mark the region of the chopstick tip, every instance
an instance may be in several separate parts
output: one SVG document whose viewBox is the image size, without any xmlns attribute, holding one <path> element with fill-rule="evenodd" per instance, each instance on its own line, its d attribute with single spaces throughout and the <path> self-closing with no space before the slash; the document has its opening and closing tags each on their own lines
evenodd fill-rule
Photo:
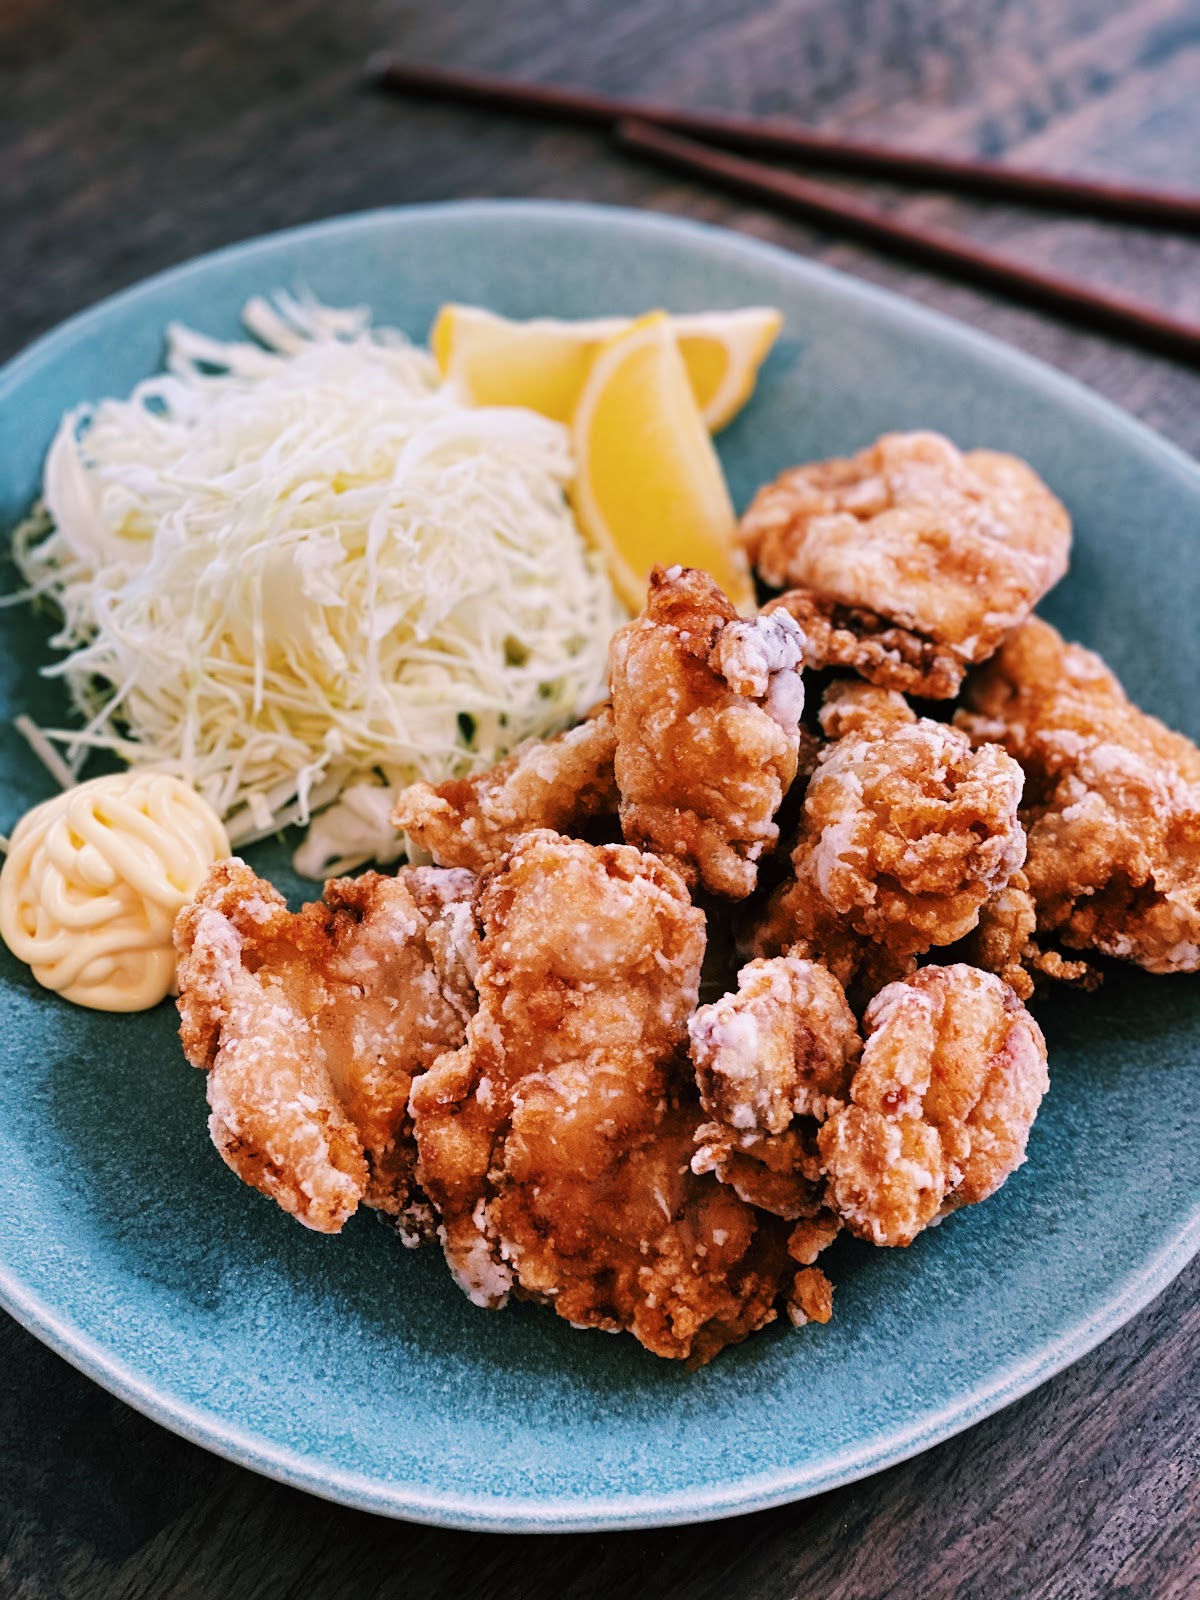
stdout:
<svg viewBox="0 0 1200 1600">
<path fill-rule="evenodd" d="M 612 138 L 620 145 L 639 146 L 657 142 L 657 136 L 661 134 L 661 128 L 642 117 L 628 116 L 617 119 L 611 130 Z"/>
<path fill-rule="evenodd" d="M 392 52 L 383 49 L 372 52 L 368 57 L 363 67 L 363 77 L 365 81 L 375 84 L 385 81 L 396 58 Z"/>
</svg>

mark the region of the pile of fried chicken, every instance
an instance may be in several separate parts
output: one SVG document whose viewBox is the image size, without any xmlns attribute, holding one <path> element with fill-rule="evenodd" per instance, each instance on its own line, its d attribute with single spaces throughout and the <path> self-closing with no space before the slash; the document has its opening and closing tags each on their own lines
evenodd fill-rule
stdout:
<svg viewBox="0 0 1200 1600">
<path fill-rule="evenodd" d="M 1071 527 L 1064 507 L 1022 461 L 920 432 L 886 436 L 853 458 L 794 468 L 755 497 L 740 532 L 762 584 L 785 591 L 745 619 L 701 570 L 655 570 L 644 611 L 613 637 L 610 700 L 557 739 L 528 743 L 481 775 L 401 793 L 392 819 L 424 864 L 327 883 L 323 901 L 295 912 L 239 859 L 220 861 L 177 924 L 183 1048 L 207 1075 L 211 1138 L 229 1167 L 308 1227 L 336 1234 L 361 1204 L 389 1214 L 407 1243 L 438 1239 L 455 1279 L 478 1306 L 501 1307 L 514 1295 L 549 1303 L 574 1326 L 629 1331 L 652 1352 L 698 1364 L 785 1312 L 796 1325 L 830 1318 L 833 1286 L 816 1262 L 842 1229 L 879 1247 L 904 1246 L 951 1211 L 987 1199 L 1019 1165 L 1048 1080 L 1045 1039 L 1024 1003 L 1049 981 L 1094 985 L 1093 951 L 1166 974 L 1200 968 L 1200 750 L 1131 704 L 1103 662 L 1030 614 L 1067 567 Z"/>
</svg>

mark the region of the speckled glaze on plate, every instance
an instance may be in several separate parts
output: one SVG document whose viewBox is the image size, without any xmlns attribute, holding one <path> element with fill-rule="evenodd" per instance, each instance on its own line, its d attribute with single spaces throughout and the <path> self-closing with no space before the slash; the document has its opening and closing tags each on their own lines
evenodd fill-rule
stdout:
<svg viewBox="0 0 1200 1600">
<path fill-rule="evenodd" d="M 308 1233 L 226 1171 L 206 1139 L 203 1077 L 182 1062 L 172 1007 L 128 1019 L 84 1013 L 41 991 L 24 968 L 0 951 L 0 1302 L 27 1327 L 100 1383 L 166 1426 L 253 1469 L 366 1510 L 453 1526 L 514 1531 L 634 1527 L 706 1519 L 803 1497 L 894 1463 L 994 1412 L 1090 1349 L 1162 1289 L 1200 1244 L 1200 981 L 1115 970 L 1097 998 L 1056 997 L 1039 1011 L 1051 1045 L 1052 1087 L 1030 1141 L 1028 1164 L 987 1204 L 954 1217 L 903 1252 L 835 1245 L 836 1317 L 826 1329 L 774 1327 L 692 1376 L 622 1338 L 573 1331 L 542 1307 L 477 1311 L 452 1284 L 436 1251 L 411 1254 L 368 1212 L 333 1239 Z M 378 317 L 422 338 L 442 299 L 472 300 L 514 315 L 569 315 L 775 303 L 787 324 L 750 407 L 719 439 L 736 502 L 792 461 L 853 450 L 886 429 L 925 426 L 1026 456 L 1067 501 L 1077 525 L 1073 570 L 1044 611 L 1071 635 L 1101 648 L 1139 702 L 1197 736 L 1195 596 L 1200 590 L 1200 472 L 1177 451 L 1104 402 L 1037 363 L 884 293 L 736 235 L 634 212 L 552 204 L 486 203 L 394 210 L 325 223 L 229 249 L 148 281 L 62 326 L 0 374 L 0 511 L 6 529 L 34 496 L 44 450 L 66 406 L 128 389 L 157 366 L 170 319 L 227 337 L 251 293 L 303 284 L 331 303 L 368 302 Z M 36 676 L 49 628 L 22 608 L 0 612 L 0 828 L 51 787 L 8 723 L 17 711 L 61 719 L 58 694 Z M 279 844 L 250 851 L 255 866 L 297 892 Z"/>
</svg>

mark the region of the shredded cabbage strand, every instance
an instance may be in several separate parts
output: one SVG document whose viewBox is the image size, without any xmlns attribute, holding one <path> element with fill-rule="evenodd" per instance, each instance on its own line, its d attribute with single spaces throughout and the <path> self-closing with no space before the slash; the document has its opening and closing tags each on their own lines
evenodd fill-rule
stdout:
<svg viewBox="0 0 1200 1600">
<path fill-rule="evenodd" d="M 572 469 L 566 430 L 526 410 L 465 407 L 440 380 L 434 361 L 390 329 L 371 329 L 365 310 L 337 310 L 284 295 L 250 301 L 242 316 L 261 344 L 217 342 L 177 325 L 168 330 L 167 372 L 140 384 L 127 400 L 107 400 L 64 416 L 45 463 L 43 508 L 16 531 L 14 554 L 32 595 L 50 596 L 64 618 L 53 645 L 70 653 L 45 671 L 64 678 L 85 728 L 44 731 L 63 745 L 75 771 L 93 746 L 190 781 L 227 823 L 235 845 L 300 820 L 354 785 L 439 781 L 490 765 L 526 736 L 544 734 L 575 717 L 603 691 L 608 640 L 621 615 L 599 561 L 580 538 L 564 494 Z M 395 858 L 400 843 L 361 793 L 346 820 L 356 860 Z M 309 873 L 340 853 L 336 812 L 302 860 Z"/>
</svg>

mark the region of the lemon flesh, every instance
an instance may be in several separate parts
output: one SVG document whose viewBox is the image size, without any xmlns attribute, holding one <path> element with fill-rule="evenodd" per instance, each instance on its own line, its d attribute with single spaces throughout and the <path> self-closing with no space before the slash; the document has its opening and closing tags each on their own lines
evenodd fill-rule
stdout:
<svg viewBox="0 0 1200 1600">
<path fill-rule="evenodd" d="M 722 471 L 698 406 L 670 319 L 663 313 L 651 313 L 601 345 L 594 358 L 575 410 L 572 429 L 577 475 L 573 494 L 581 528 L 604 554 L 615 590 L 632 612 L 642 609 L 652 566 L 680 564 L 706 569 L 739 610 L 753 610 L 754 595 L 748 567 L 736 539 L 736 520 Z"/>
<path fill-rule="evenodd" d="M 633 325 L 633 319 L 619 317 L 574 321 L 545 318 L 514 322 L 482 308 L 451 303 L 441 307 L 430 334 L 430 346 L 444 376 L 457 383 L 469 399 L 479 405 L 522 405 L 560 422 L 570 422 L 594 360 L 602 345 Z M 677 316 L 668 319 L 684 362 L 686 373 L 706 426 L 713 432 L 723 426 L 743 407 L 753 390 L 759 369 L 782 327 L 782 314 L 772 308 L 754 307 Z"/>
</svg>

